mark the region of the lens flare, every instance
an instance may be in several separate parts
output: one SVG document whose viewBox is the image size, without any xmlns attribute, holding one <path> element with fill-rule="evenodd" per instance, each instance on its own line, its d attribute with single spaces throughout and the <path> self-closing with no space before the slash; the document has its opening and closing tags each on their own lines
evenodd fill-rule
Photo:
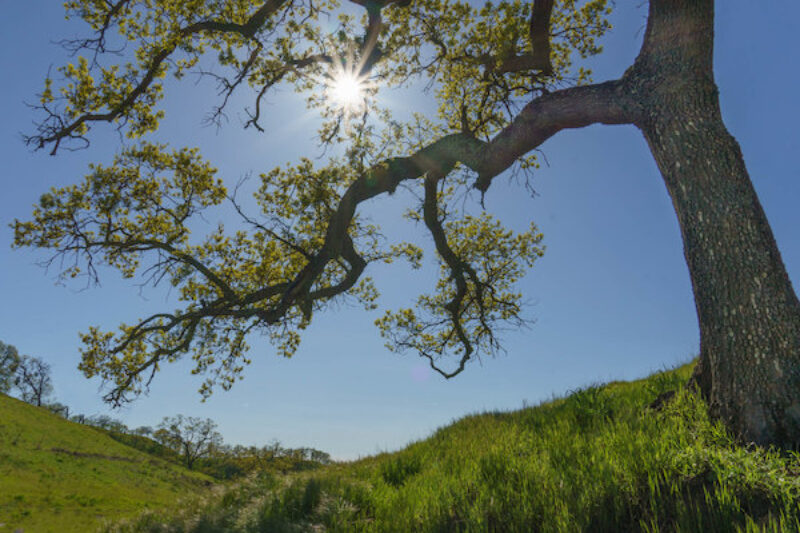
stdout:
<svg viewBox="0 0 800 533">
<path fill-rule="evenodd" d="M 332 81 L 329 92 L 329 97 L 339 105 L 346 109 L 352 109 L 357 107 L 362 103 L 364 96 L 364 87 L 362 81 L 354 74 L 346 71 L 342 71 L 337 73 Z"/>
</svg>

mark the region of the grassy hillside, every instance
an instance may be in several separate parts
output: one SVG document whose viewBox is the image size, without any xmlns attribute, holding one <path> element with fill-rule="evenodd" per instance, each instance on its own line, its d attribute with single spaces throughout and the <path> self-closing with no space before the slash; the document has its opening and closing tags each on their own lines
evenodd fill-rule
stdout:
<svg viewBox="0 0 800 533">
<path fill-rule="evenodd" d="M 691 531 L 800 531 L 800 463 L 797 456 L 738 446 L 721 425 L 710 423 L 704 403 L 682 388 L 691 370 L 689 365 L 642 380 L 582 389 L 565 398 L 513 412 L 471 415 L 396 453 L 385 454 L 286 478 L 261 476 L 212 496 L 187 502 L 178 515 L 149 513 L 139 519 L 112 527 L 108 531 L 277 532 L 285 531 L 444 532 L 449 531 L 548 532 Z M 665 391 L 677 391 L 670 401 L 657 410 L 648 406 Z"/>
<path fill-rule="evenodd" d="M 94 531 L 103 521 L 138 514 L 144 509 L 174 506 L 177 497 L 204 490 L 210 479 L 119 443 L 100 430 L 67 421 L 47 411 L 0 394 L 0 525 L 0 532 L 22 528 L 26 533 L 53 532 L 61 533 Z"/>
</svg>

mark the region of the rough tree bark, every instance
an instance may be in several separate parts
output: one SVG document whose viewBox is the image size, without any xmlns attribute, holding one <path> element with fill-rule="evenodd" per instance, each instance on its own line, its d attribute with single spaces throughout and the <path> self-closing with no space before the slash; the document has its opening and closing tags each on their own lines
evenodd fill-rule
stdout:
<svg viewBox="0 0 800 533">
<path fill-rule="evenodd" d="M 795 449 L 800 443 L 800 305 L 792 287 L 767 220 L 748 175 L 738 144 L 722 122 L 712 65 L 714 5 L 711 0 L 652 0 L 643 49 L 626 77 L 631 83 L 633 96 L 640 104 L 635 123 L 645 136 L 664 179 L 678 217 L 693 288 L 701 336 L 701 362 L 696 378 L 714 416 L 719 418 L 746 441 Z"/>
<path fill-rule="evenodd" d="M 642 131 L 660 170 L 678 216 L 695 299 L 701 338 L 700 363 L 693 378 L 710 405 L 712 416 L 724 421 L 743 441 L 792 449 L 800 446 L 800 303 L 793 289 L 765 215 L 746 170 L 740 147 L 723 124 L 713 72 L 714 0 L 651 0 L 643 46 L 635 62 L 619 80 L 559 91 L 532 101 L 517 117 L 512 125 L 490 142 L 480 168 L 476 188 L 486 191 L 494 178 L 516 158 L 533 149 L 562 129 L 581 127 L 594 123 L 635 125 Z"/>
</svg>

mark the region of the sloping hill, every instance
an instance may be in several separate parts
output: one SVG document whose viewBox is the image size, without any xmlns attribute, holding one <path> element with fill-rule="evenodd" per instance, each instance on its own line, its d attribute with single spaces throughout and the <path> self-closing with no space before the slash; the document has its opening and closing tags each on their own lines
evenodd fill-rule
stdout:
<svg viewBox="0 0 800 533">
<path fill-rule="evenodd" d="M 588 387 L 536 407 L 510 412 L 494 412 L 468 416 L 401 450 L 286 478 L 263 477 L 230 488 L 220 497 L 190 503 L 177 514 L 152 514 L 107 531 L 142 532 L 175 531 L 212 533 L 304 531 L 377 532 L 631 532 L 640 531 L 725 532 L 740 531 L 800 532 L 800 463 L 798 456 L 738 445 L 724 427 L 709 420 L 705 403 L 684 387 L 692 366 L 688 365 L 637 381 Z M 668 401 L 661 395 L 674 390 Z"/>
<path fill-rule="evenodd" d="M 137 514 L 143 510 L 174 506 L 177 498 L 191 492 L 202 491 L 211 479 L 119 443 L 100 430 L 68 421 L 45 410 L 0 394 L 0 532 L 12 532 L 21 527 L 26 533 L 52 532 L 61 533 L 94 531 L 103 521 Z"/>
</svg>

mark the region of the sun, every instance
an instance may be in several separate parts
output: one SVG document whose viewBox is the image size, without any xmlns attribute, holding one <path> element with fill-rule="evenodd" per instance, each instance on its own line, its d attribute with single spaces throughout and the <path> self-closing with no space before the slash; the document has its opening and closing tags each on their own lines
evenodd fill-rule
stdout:
<svg viewBox="0 0 800 533">
<path fill-rule="evenodd" d="M 328 89 L 328 95 L 331 100 L 341 107 L 347 110 L 352 110 L 359 107 L 363 103 L 365 95 L 365 90 L 364 80 L 352 72 L 342 69 L 334 74 Z"/>
<path fill-rule="evenodd" d="M 365 111 L 373 105 L 378 90 L 376 79 L 369 74 L 371 69 L 367 67 L 365 58 L 359 58 L 357 53 L 353 50 L 339 51 L 332 49 L 328 67 L 324 73 L 321 81 L 324 91 L 321 95 L 323 106 L 330 112 L 334 112 L 344 121 L 345 127 L 356 116 L 363 115 Z"/>
</svg>

